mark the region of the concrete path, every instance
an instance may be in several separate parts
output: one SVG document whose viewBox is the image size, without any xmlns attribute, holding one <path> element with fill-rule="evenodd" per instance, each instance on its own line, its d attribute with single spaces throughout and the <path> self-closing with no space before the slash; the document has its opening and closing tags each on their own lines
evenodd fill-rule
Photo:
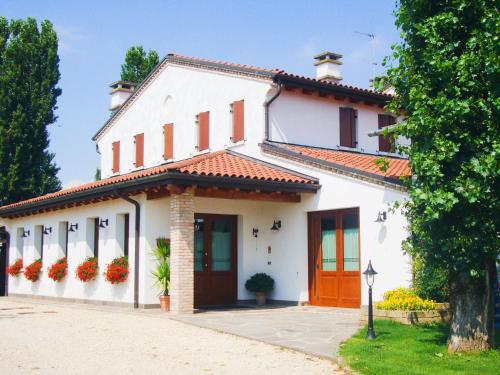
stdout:
<svg viewBox="0 0 500 375">
<path fill-rule="evenodd" d="M 171 316 L 171 318 L 198 326 L 257 340 L 268 343 L 298 350 L 302 352 L 331 359 L 336 359 L 340 343 L 353 335 L 359 328 L 359 309 L 353 309 L 316 307 L 274 307 L 265 308 L 252 308 L 246 309 L 238 308 L 220 311 L 215 310 L 199 312 L 193 315 Z"/>
</svg>

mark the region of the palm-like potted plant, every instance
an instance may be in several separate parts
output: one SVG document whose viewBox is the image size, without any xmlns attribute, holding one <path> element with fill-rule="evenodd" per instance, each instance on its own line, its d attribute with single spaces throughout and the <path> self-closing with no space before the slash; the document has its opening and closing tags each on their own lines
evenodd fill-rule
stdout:
<svg viewBox="0 0 500 375">
<path fill-rule="evenodd" d="M 266 294 L 274 289 L 274 282 L 273 278 L 268 275 L 264 273 L 255 273 L 251 278 L 246 281 L 245 285 L 246 289 L 256 294 L 256 301 L 258 306 L 266 305 Z"/>
<path fill-rule="evenodd" d="M 160 289 L 160 306 L 163 311 L 170 311 L 170 298 L 169 294 L 170 284 L 170 244 L 169 239 L 163 238 L 158 238 L 156 241 L 156 247 L 153 252 L 153 254 L 157 261 L 156 269 L 152 273 L 156 280 L 156 284 Z"/>
</svg>

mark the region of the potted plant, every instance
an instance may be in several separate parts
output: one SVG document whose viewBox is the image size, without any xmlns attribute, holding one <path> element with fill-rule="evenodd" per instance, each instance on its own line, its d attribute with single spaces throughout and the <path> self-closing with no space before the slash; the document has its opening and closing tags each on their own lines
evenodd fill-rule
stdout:
<svg viewBox="0 0 500 375">
<path fill-rule="evenodd" d="M 26 266 L 24 273 L 26 279 L 33 282 L 36 282 L 39 278 L 41 271 L 42 267 L 42 263 L 41 259 L 37 259 L 32 263 L 30 265 Z"/>
<path fill-rule="evenodd" d="M 170 311 L 170 298 L 169 294 L 170 282 L 170 244 L 169 239 L 163 238 L 158 238 L 156 242 L 157 246 L 153 252 L 154 257 L 156 258 L 157 264 L 156 269 L 152 273 L 156 280 L 156 284 L 160 289 L 160 306 L 163 311 Z"/>
<path fill-rule="evenodd" d="M 48 277 L 55 281 L 56 282 L 60 282 L 66 277 L 67 273 L 67 268 L 68 266 L 66 257 L 65 257 L 58 259 L 55 263 L 50 266 L 48 270 Z"/>
<path fill-rule="evenodd" d="M 109 264 L 107 266 L 106 272 L 104 273 L 106 280 L 112 284 L 116 284 L 125 282 L 127 280 L 129 273 L 128 258 L 124 256 L 116 258 Z"/>
<path fill-rule="evenodd" d="M 23 262 L 22 258 L 19 258 L 15 260 L 14 263 L 8 266 L 7 266 L 6 270 L 7 274 L 8 274 L 13 277 L 17 277 L 21 274 L 23 266 Z"/>
<path fill-rule="evenodd" d="M 88 282 L 95 279 L 98 273 L 98 267 L 97 258 L 93 257 L 89 257 L 78 266 L 76 271 L 76 275 L 79 280 L 83 282 Z"/>
<path fill-rule="evenodd" d="M 256 294 L 256 301 L 258 306 L 266 305 L 266 294 L 274 289 L 274 280 L 268 275 L 264 273 L 255 273 L 251 278 L 246 281 L 245 285 L 246 289 Z"/>
</svg>

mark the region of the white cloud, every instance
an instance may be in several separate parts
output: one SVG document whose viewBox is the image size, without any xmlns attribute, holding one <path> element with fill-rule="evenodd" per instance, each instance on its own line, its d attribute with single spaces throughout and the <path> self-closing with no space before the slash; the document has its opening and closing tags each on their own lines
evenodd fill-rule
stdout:
<svg viewBox="0 0 500 375">
<path fill-rule="evenodd" d="M 57 33 L 59 41 L 59 52 L 68 54 L 77 51 L 76 45 L 81 41 L 87 38 L 85 34 L 73 27 L 68 27 L 60 25 L 55 25 L 54 27 Z"/>
<path fill-rule="evenodd" d="M 85 182 L 81 180 L 77 179 L 73 179 L 66 182 L 63 182 L 63 189 L 67 189 L 84 184 Z"/>
</svg>

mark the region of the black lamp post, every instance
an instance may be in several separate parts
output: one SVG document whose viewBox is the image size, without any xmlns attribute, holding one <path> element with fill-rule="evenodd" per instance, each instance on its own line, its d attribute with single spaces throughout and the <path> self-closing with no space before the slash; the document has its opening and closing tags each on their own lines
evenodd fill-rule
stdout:
<svg viewBox="0 0 500 375">
<path fill-rule="evenodd" d="M 372 294 L 372 287 L 374 283 L 375 276 L 377 273 L 373 268 L 370 259 L 367 269 L 362 273 L 365 275 L 365 279 L 369 288 L 368 316 L 368 329 L 366 339 L 371 340 L 375 339 L 375 334 L 373 324 L 373 317 Z"/>
</svg>

